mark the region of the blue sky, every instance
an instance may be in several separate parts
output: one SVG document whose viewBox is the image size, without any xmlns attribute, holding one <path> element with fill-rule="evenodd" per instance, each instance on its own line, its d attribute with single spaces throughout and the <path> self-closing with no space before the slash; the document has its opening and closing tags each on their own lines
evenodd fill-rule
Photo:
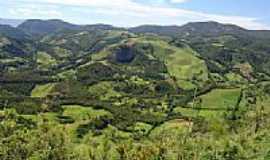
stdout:
<svg viewBox="0 0 270 160">
<path fill-rule="evenodd" d="M 217 21 L 223 23 L 231 23 L 250 29 L 270 29 L 270 11 L 268 11 L 270 6 L 270 0 L 188 0 L 0 0 L 0 18 L 25 19 L 31 19 L 35 18 L 44 19 L 62 19 L 73 23 L 84 24 L 103 23 L 126 27 L 135 26 L 143 24 L 172 25 L 181 25 L 188 22 L 205 21 Z"/>
</svg>

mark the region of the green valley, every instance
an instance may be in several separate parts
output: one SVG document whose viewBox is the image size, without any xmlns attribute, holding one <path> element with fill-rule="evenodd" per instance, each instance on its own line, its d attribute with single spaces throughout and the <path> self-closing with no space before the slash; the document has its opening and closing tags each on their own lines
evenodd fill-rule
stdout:
<svg viewBox="0 0 270 160">
<path fill-rule="evenodd" d="M 17 27 L 0 27 L 0 160 L 191 160 L 266 160 L 270 158 L 270 69 L 270 30 L 263 35 L 259 31 L 243 29 L 239 27 L 212 22 L 204 22 L 190 23 L 183 26 L 141 26 L 133 28 L 120 28 L 107 25 L 77 25 L 58 20 L 28 20 Z"/>
</svg>

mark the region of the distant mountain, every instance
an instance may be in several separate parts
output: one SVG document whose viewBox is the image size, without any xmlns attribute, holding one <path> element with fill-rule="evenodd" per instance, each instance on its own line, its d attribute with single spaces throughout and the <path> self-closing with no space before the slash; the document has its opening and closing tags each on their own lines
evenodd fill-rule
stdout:
<svg viewBox="0 0 270 160">
<path fill-rule="evenodd" d="M 83 28 L 87 30 L 112 30 L 119 29 L 123 30 L 123 28 L 118 28 L 111 25 L 103 24 L 92 24 L 94 25 L 90 25 L 80 26 Z"/>
<path fill-rule="evenodd" d="M 8 19 L 0 18 L 0 24 L 5 25 L 9 25 L 15 27 L 16 27 L 25 21 L 26 20 L 18 19 Z"/>
<path fill-rule="evenodd" d="M 111 25 L 102 24 L 84 25 L 78 25 L 70 23 L 60 20 L 55 19 L 53 20 L 45 20 L 34 19 L 30 20 L 27 20 L 23 23 L 18 26 L 17 28 L 34 37 L 36 37 L 35 38 L 44 36 L 50 34 L 57 33 L 63 31 L 86 31 L 105 30 L 125 30 L 122 28 L 118 28 Z"/>
<path fill-rule="evenodd" d="M 30 34 L 34 36 L 41 36 L 59 31 L 64 30 L 78 30 L 82 27 L 80 26 L 65 22 L 61 20 L 47 20 L 31 19 L 33 20 L 28 20 L 18 26 L 18 28 L 25 32 Z"/>
<path fill-rule="evenodd" d="M 151 33 L 163 36 L 178 37 L 192 37 L 196 36 L 200 37 L 209 36 L 213 37 L 221 35 L 232 35 L 244 38 L 248 36 L 249 37 L 257 38 L 261 39 L 265 39 L 269 40 L 270 38 L 270 31 L 266 30 L 248 30 L 232 24 L 224 24 L 216 22 L 210 21 L 208 22 L 197 22 L 187 23 L 186 25 L 180 26 L 168 26 L 148 25 L 144 25 L 136 27 L 131 28 L 127 29 L 131 32 L 136 33 Z"/>
<path fill-rule="evenodd" d="M 197 22 L 189 23 L 185 25 L 181 26 L 182 35 L 183 34 L 195 35 L 204 36 L 215 36 L 225 34 L 243 34 L 247 32 L 247 30 L 238 26 L 229 24 L 223 24 L 216 22 L 214 22 L 210 21 L 212 22 Z"/>
<path fill-rule="evenodd" d="M 23 23 L 18 26 L 17 28 L 35 37 L 42 37 L 42 36 L 62 31 L 66 30 L 75 31 L 82 31 L 89 30 L 87 31 L 100 30 L 127 30 L 133 33 L 150 33 L 157 34 L 162 36 L 179 37 L 183 37 L 206 36 L 212 36 L 210 37 L 221 35 L 235 35 L 244 37 L 249 36 L 259 38 L 266 38 L 270 37 L 270 31 L 253 31 L 245 29 L 235 25 L 229 24 L 224 24 L 216 22 L 208 21 L 210 22 L 198 22 L 188 23 L 182 26 L 168 26 L 148 25 L 144 25 L 127 29 L 115 27 L 111 25 L 102 24 L 84 25 L 78 25 L 55 19 L 53 20 L 45 20 L 34 19 L 30 20 L 27 20 Z"/>
<path fill-rule="evenodd" d="M 180 33 L 182 30 L 180 26 L 166 26 L 150 25 L 144 25 L 140 26 L 131 28 L 129 28 L 129 31 L 135 33 L 152 33 L 165 36 L 175 36 L 176 33 Z"/>
<path fill-rule="evenodd" d="M 193 35 L 211 35 L 213 36 L 219 34 L 233 34 L 246 32 L 247 30 L 244 29 L 235 25 L 223 24 L 216 22 L 192 22 L 194 23 L 189 23 L 185 25 L 181 26 L 165 26 L 149 25 L 145 25 L 132 28 L 128 29 L 132 32 L 137 33 L 152 33 L 165 36 L 171 36 L 188 35 L 192 34 Z"/>
<path fill-rule="evenodd" d="M 0 35 L 3 35 L 10 38 L 20 40 L 29 40 L 30 38 L 30 36 L 24 32 L 17 28 L 12 27 L 8 25 L 0 25 Z"/>
</svg>

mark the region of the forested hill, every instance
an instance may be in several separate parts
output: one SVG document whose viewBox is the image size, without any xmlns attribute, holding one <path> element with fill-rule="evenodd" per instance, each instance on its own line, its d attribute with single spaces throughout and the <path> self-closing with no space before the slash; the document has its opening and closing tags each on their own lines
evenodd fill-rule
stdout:
<svg viewBox="0 0 270 160">
<path fill-rule="evenodd" d="M 201 22 L 191 23 L 181 26 L 157 26 L 147 25 L 131 28 L 122 28 L 104 24 L 86 25 L 78 25 L 58 20 L 42 20 L 34 19 L 25 21 L 16 27 L 5 25 L 0 25 L 0 159 L 6 160 L 13 159 L 52 159 L 59 160 L 82 159 L 105 160 L 109 159 L 144 160 L 166 159 L 170 160 L 177 159 L 231 159 L 269 159 L 270 155 L 269 143 L 270 119 L 270 31 L 248 30 L 234 25 L 222 24 L 215 22 Z"/>
<path fill-rule="evenodd" d="M 207 22 L 196 22 L 188 23 L 182 26 L 168 26 L 148 25 L 144 25 L 136 27 L 130 28 L 129 27 L 129 31 L 136 33 L 152 33 L 160 35 L 175 37 L 184 36 L 218 36 L 224 34 L 226 34 L 238 36 L 251 36 L 265 38 L 269 38 L 270 31 L 264 30 L 248 30 L 235 25 L 229 24 L 223 24 L 216 22 L 211 21 Z"/>
</svg>

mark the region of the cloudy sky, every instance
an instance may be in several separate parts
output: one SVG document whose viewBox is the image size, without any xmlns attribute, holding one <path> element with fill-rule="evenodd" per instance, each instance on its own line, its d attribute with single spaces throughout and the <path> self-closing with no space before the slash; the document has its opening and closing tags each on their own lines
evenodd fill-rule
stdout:
<svg viewBox="0 0 270 160">
<path fill-rule="evenodd" d="M 270 13 L 269 8 L 270 4 L 270 0 L 0 0 L 0 18 L 25 19 L 62 19 L 73 23 L 84 24 L 103 23 L 126 27 L 135 26 L 143 24 L 174 25 L 181 25 L 188 22 L 201 21 L 217 21 L 223 23 L 232 23 L 250 29 L 270 29 Z"/>
</svg>

